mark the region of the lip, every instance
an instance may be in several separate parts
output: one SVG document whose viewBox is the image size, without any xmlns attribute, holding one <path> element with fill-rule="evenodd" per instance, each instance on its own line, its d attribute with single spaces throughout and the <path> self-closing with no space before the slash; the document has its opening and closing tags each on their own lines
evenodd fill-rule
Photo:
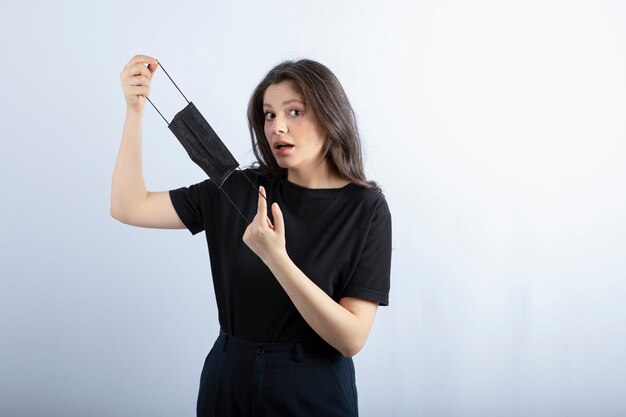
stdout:
<svg viewBox="0 0 626 417">
<path fill-rule="evenodd" d="M 294 147 L 286 147 L 282 148 L 274 148 L 273 151 L 276 156 L 282 156 L 290 154 L 293 151 Z"/>
<path fill-rule="evenodd" d="M 295 146 L 291 143 L 283 140 L 277 140 L 279 141 L 275 141 L 273 145 L 273 148 L 277 149 L 279 145 L 288 145 Z"/>
<path fill-rule="evenodd" d="M 290 153 L 296 147 L 293 144 L 283 140 L 279 140 L 273 143 L 272 150 L 276 156 L 281 156 L 286 155 Z M 280 147 L 280 146 L 282 145 L 286 145 L 288 146 Z"/>
</svg>

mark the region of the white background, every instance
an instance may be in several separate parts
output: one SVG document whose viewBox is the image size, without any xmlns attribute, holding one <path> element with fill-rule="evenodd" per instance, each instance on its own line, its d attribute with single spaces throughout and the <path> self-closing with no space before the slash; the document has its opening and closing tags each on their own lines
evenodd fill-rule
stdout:
<svg viewBox="0 0 626 417">
<path fill-rule="evenodd" d="M 382 183 L 393 215 L 394 235 L 391 305 L 380 310 L 366 347 L 355 359 L 361 416 L 616 416 L 626 414 L 626 333 L 626 220 L 626 121 L 626 4 L 619 1 L 475 1 L 447 0 L 432 2 L 315 1 L 77 2 L 0 2 L 0 8 L 0 237 L 0 415 L 9 417 L 194 416 L 199 376 L 204 358 L 217 334 L 218 326 L 204 234 L 193 236 L 187 231 L 143 229 L 121 224 L 109 216 L 111 179 L 126 110 L 118 75 L 129 59 L 136 53 L 157 56 L 244 166 L 253 161 L 245 116 L 248 97 L 266 72 L 283 59 L 306 57 L 320 61 L 333 70 L 343 84 L 357 114 L 364 141 L 368 176 Z M 202 181 L 205 174 L 192 163 L 158 114 L 148 105 L 144 115 L 143 158 L 147 189 L 162 191 Z M 186 104 L 161 71 L 153 79 L 152 99 L 169 119 Z"/>
</svg>

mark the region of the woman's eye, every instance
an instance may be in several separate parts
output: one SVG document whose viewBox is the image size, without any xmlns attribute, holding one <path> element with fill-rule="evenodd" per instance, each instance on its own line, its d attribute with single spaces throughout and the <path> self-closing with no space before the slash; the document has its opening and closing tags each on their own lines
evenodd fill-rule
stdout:
<svg viewBox="0 0 626 417">
<path fill-rule="evenodd" d="M 270 112 L 266 112 L 264 116 L 265 116 L 265 119 L 269 121 L 270 119 L 271 121 L 274 116 L 274 114 Z"/>
<path fill-rule="evenodd" d="M 293 109 L 290 111 L 290 115 L 294 116 L 298 116 L 302 114 L 302 112 L 298 109 Z"/>
</svg>

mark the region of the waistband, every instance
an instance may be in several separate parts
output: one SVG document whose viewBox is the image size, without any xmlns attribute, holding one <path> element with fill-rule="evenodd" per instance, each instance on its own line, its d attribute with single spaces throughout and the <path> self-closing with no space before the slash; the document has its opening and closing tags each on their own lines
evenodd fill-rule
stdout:
<svg viewBox="0 0 626 417">
<path fill-rule="evenodd" d="M 216 342 L 223 351 L 228 351 L 237 353 L 248 356 L 260 358 L 287 359 L 294 359 L 297 363 L 309 358 L 329 357 L 340 353 L 330 345 L 321 343 L 317 344 L 313 343 L 278 343 L 254 342 L 235 337 L 220 328 L 220 333 Z"/>
</svg>

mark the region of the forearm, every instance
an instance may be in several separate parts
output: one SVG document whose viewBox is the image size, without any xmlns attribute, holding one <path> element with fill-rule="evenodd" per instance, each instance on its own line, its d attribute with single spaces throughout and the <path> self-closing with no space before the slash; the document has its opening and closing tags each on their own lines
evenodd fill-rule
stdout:
<svg viewBox="0 0 626 417">
<path fill-rule="evenodd" d="M 267 212 L 264 187 L 260 186 L 259 193 L 257 214 L 244 233 L 243 240 L 269 268 L 306 322 L 320 337 L 347 357 L 354 356 L 365 343 L 379 303 L 358 298 L 344 297 L 337 303 L 312 281 L 292 262 L 287 253 L 285 243 L 284 217 L 277 203 L 272 204 L 274 224 L 270 223 Z"/>
<path fill-rule="evenodd" d="M 334 300 L 304 274 L 293 262 L 285 252 L 265 262 L 294 304 L 304 319 L 315 332 L 323 339 L 338 350 L 345 356 L 349 357 L 355 355 L 364 344 L 369 332 L 369 325 Z"/>
<path fill-rule="evenodd" d="M 142 112 L 127 110 L 125 122 L 120 146 L 112 178 L 111 197 L 111 205 L 110 210 L 112 216 L 118 218 L 122 217 L 136 204 L 146 198 L 147 192 L 142 171 L 142 151 L 141 146 L 142 124 Z"/>
</svg>

